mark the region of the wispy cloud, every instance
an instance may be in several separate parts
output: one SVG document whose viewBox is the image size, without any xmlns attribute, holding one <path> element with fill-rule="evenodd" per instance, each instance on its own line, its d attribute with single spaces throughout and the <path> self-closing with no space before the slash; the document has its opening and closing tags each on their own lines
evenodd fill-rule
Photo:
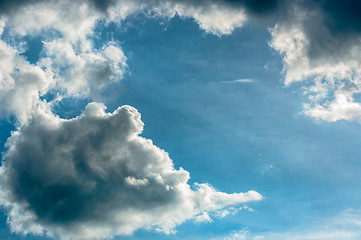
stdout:
<svg viewBox="0 0 361 240">
<path fill-rule="evenodd" d="M 227 81 L 222 81 L 222 83 L 229 84 L 245 83 L 252 83 L 256 81 L 254 79 L 246 78 L 242 78 L 244 79 L 239 79 Z"/>
<path fill-rule="evenodd" d="M 360 227 L 361 225 L 361 215 L 360 211 L 359 211 L 349 209 L 342 212 L 336 216 L 318 221 L 318 223 L 312 226 L 306 226 L 289 231 L 283 232 L 274 232 L 254 233 L 250 230 L 246 229 L 243 229 L 239 231 L 232 231 L 229 235 L 218 238 L 212 240 L 254 240 L 258 239 L 277 240 L 327 240 L 353 240 L 360 239 L 361 235 Z"/>
</svg>

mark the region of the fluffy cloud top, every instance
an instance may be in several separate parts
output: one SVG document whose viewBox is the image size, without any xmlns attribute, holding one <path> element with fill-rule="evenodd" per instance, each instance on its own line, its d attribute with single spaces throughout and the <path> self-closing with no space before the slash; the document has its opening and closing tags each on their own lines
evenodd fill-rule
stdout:
<svg viewBox="0 0 361 240">
<path fill-rule="evenodd" d="M 37 66 L 32 65 L 19 55 L 18 51 L 10 46 L 1 41 L 0 42 L 0 96 L 1 112 L 7 114 L 15 114 L 20 122 L 26 122 L 34 112 L 41 111 L 45 112 L 49 109 L 46 103 L 40 100 L 39 96 L 46 93 L 51 88 L 54 83 L 51 80 L 52 75 L 48 72 Z"/>
<path fill-rule="evenodd" d="M 44 1 L 40 0 L 28 1 L 0 1 L 1 10 L 0 15 L 0 32 L 3 36 L 6 31 L 6 38 L 0 39 L 1 72 L 0 81 L 1 85 L 0 94 L 0 101 L 3 113 L 16 115 L 21 124 L 29 120 L 34 112 L 50 112 L 52 102 L 58 101 L 67 96 L 75 96 L 96 99 L 100 96 L 102 90 L 107 84 L 120 80 L 126 70 L 126 57 L 118 43 L 114 42 L 105 42 L 101 48 L 95 48 L 91 40 L 94 34 L 93 30 L 97 23 L 102 20 L 106 23 L 113 21 L 119 22 L 128 16 L 141 13 L 147 14 L 149 17 L 158 16 L 169 18 L 177 15 L 188 18 L 194 18 L 205 31 L 220 35 L 225 34 L 230 34 L 234 28 L 242 25 L 246 18 L 243 10 L 238 6 L 235 10 L 229 2 L 215 1 L 210 1 L 210 7 L 204 3 L 189 1 L 129 1 L 125 0 L 113 1 L 71 1 L 67 0 L 59 1 Z M 12 38 L 21 38 L 29 35 L 38 35 L 43 39 L 43 48 L 40 57 L 36 63 L 31 64 L 20 56 L 23 50 L 22 44 L 14 44 L 3 39 Z M 49 103 L 39 99 L 52 89 L 60 95 Z"/>
<path fill-rule="evenodd" d="M 40 234 L 45 230 L 49 236 L 59 236 L 64 239 L 100 239 L 120 234 L 129 234 L 141 227 L 152 228 L 169 233 L 176 225 L 209 211 L 214 211 L 230 205 L 262 199 L 261 195 L 253 191 L 230 194 L 219 192 L 207 184 L 197 184 L 194 191 L 187 183 L 190 174 L 181 168 L 178 170 L 174 169 L 173 163 L 166 152 L 153 145 L 152 141 L 139 136 L 143 128 L 143 124 L 136 109 L 129 106 L 120 107 L 112 113 L 105 113 L 103 104 L 90 103 L 83 114 L 75 119 L 65 120 L 47 115 L 38 115 L 11 136 L 7 143 L 9 149 L 4 156 L 5 160 L 1 169 L 1 203 L 9 213 L 9 220 L 13 230 L 22 233 L 35 233 Z"/>
</svg>

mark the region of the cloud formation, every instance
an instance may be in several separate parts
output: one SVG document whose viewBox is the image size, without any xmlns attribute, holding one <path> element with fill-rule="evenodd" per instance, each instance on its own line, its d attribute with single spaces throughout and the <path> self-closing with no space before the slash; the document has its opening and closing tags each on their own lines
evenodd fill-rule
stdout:
<svg viewBox="0 0 361 240">
<path fill-rule="evenodd" d="M 126 0 L 112 1 L 83 0 L 74 2 L 69 0 L 57 1 L 44 1 L 40 0 L 28 1 L 0 1 L 0 32 L 3 36 L 0 41 L 2 70 L 0 78 L 1 86 L 1 113 L 15 114 L 21 124 L 29 120 L 35 111 L 49 112 L 52 102 L 60 101 L 64 97 L 73 96 L 97 99 L 104 87 L 111 82 L 120 81 L 127 69 L 126 58 L 118 42 L 108 42 L 96 48 L 92 41 L 96 24 L 102 21 L 106 24 L 110 22 L 119 22 L 131 15 L 144 14 L 150 17 L 158 17 L 171 18 L 177 15 L 186 18 L 193 18 L 204 31 L 219 35 L 232 33 L 233 29 L 242 25 L 246 19 L 244 11 L 241 7 L 233 8 L 234 4 L 221 1 L 206 1 L 202 2 L 188 1 L 130 1 Z M 31 64 L 21 56 L 27 41 L 24 41 L 20 44 L 14 44 L 6 39 L 20 40 L 25 36 L 35 36 L 41 36 L 43 44 L 40 56 L 36 63 Z M 46 102 L 40 98 L 50 91 L 57 92 L 58 96 L 50 102 Z M 33 80 L 23 80 L 28 78 Z"/>
<path fill-rule="evenodd" d="M 282 54 L 284 63 L 285 81 L 286 85 L 296 82 L 306 82 L 306 89 L 305 94 L 309 95 L 310 102 L 304 105 L 305 113 L 314 118 L 328 121 L 349 120 L 361 121 L 360 115 L 361 103 L 355 99 L 355 95 L 360 93 L 360 69 L 361 65 L 360 50 L 361 37 L 360 18 L 357 13 L 361 8 L 359 1 L 351 1 L 341 2 L 340 1 L 295 1 L 295 4 L 287 6 L 288 12 L 283 17 L 271 31 L 272 37 L 271 46 Z"/>
<path fill-rule="evenodd" d="M 271 46 L 283 56 L 286 84 L 308 81 L 306 92 L 310 97 L 310 102 L 305 105 L 305 113 L 314 118 L 330 121 L 345 120 L 361 120 L 361 104 L 354 97 L 361 92 L 360 73 L 361 60 L 360 55 L 361 29 L 359 11 L 361 7 L 358 1 L 350 0 L 347 5 L 335 0 L 326 1 L 306 0 L 291 1 L 278 0 L 204 0 L 200 1 L 158 0 L 118 0 L 46 1 L 38 0 L 28 1 L 18 0 L 14 1 L 0 1 L 0 34 L 19 39 L 25 36 L 36 35 L 42 36 L 44 46 L 40 58 L 33 65 L 21 56 L 22 44 L 14 45 L 1 38 L 0 45 L 0 98 L 1 112 L 15 115 L 18 120 L 19 130 L 13 133 L 7 144 L 8 150 L 4 156 L 1 177 L 1 203 L 7 209 L 12 230 L 21 233 L 41 233 L 45 231 L 51 236 L 59 236 L 63 238 L 102 238 L 118 234 L 129 234 L 137 228 L 150 227 L 169 233 L 177 225 L 191 218 L 201 221 L 210 219 L 208 213 L 233 204 L 262 199 L 257 192 L 228 194 L 217 191 L 207 184 L 198 184 L 193 190 L 187 183 L 190 174 L 182 169 L 176 170 L 166 152 L 153 145 L 151 141 L 140 137 L 143 125 L 138 112 L 132 107 L 124 106 L 112 113 L 105 113 L 103 104 L 91 103 L 82 115 L 74 119 L 66 120 L 53 115 L 51 105 L 66 96 L 77 96 L 95 99 L 106 84 L 120 80 L 126 71 L 126 58 L 118 42 L 108 42 L 97 49 L 90 39 L 98 22 L 119 22 L 132 15 L 143 14 L 149 17 L 171 18 L 177 15 L 183 18 L 192 18 L 204 32 L 220 35 L 231 34 L 234 29 L 243 25 L 249 17 L 271 28 Z M 51 90 L 58 92 L 58 97 L 48 101 L 41 98 Z"/>
<path fill-rule="evenodd" d="M 18 51 L 0 40 L 0 96 L 1 112 L 4 114 L 15 114 L 20 122 L 26 122 L 34 112 L 41 111 L 45 112 L 49 110 L 49 106 L 43 101 L 41 101 L 39 96 L 46 93 L 52 86 L 54 84 L 51 80 L 51 74 L 39 67 L 31 64 L 18 54 Z"/>
<path fill-rule="evenodd" d="M 66 97 L 73 96 L 96 99 L 106 85 L 121 79 L 126 71 L 126 57 L 117 42 L 108 42 L 96 48 L 92 41 L 96 24 L 122 21 L 128 16 L 142 13 L 150 16 L 170 18 L 176 16 L 194 19 L 204 31 L 219 35 L 232 33 L 233 29 L 242 25 L 246 19 L 244 11 L 226 2 L 214 1 L 199 3 L 191 1 L 75 1 L 24 1 L 0 1 L 0 84 L 1 113 L 16 116 L 18 128 L 7 141 L 0 177 L 0 203 L 6 211 L 11 229 L 17 233 L 24 234 L 30 233 L 66 239 L 102 239 L 118 235 L 130 234 L 139 227 L 170 233 L 176 226 L 189 219 L 198 219 L 202 216 L 229 206 L 245 202 L 259 200 L 263 197 L 256 192 L 227 194 L 216 190 L 208 184 L 196 184 L 192 188 L 188 183 L 189 173 L 181 168 L 177 170 L 166 152 L 153 145 L 152 141 L 141 137 L 143 125 L 137 110 L 129 106 L 122 106 L 112 113 L 106 113 L 104 104 L 90 102 L 82 115 L 70 120 L 62 119 L 51 112 L 52 105 Z M 41 36 L 43 46 L 39 58 L 35 63 L 31 63 L 22 56 L 26 43 L 14 44 L 7 39 L 21 40 L 25 36 Z M 58 94 L 53 99 L 44 97 L 50 92 Z"/>
<path fill-rule="evenodd" d="M 231 205 L 262 199 L 261 195 L 254 191 L 230 194 L 219 192 L 207 184 L 196 184 L 194 191 L 187 183 L 190 174 L 181 168 L 177 171 L 166 152 L 153 145 L 152 141 L 139 136 L 143 128 L 143 124 L 136 109 L 129 106 L 120 107 L 112 113 L 106 113 L 104 104 L 90 103 L 83 114 L 75 119 L 65 120 L 54 116 L 40 115 L 34 117 L 18 131 L 13 133 L 7 143 L 9 149 L 4 156 L 5 160 L 1 169 L 1 203 L 8 212 L 10 225 L 15 232 L 40 234 L 44 231 L 50 236 L 59 236 L 63 239 L 101 239 L 121 234 L 130 234 L 137 228 L 150 228 L 169 233 L 179 224 L 187 220 Z"/>
</svg>

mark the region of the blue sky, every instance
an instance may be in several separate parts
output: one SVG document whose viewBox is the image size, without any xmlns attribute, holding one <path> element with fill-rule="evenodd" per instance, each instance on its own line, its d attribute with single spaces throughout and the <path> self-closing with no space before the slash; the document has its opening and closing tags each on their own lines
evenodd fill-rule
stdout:
<svg viewBox="0 0 361 240">
<path fill-rule="evenodd" d="M 0 235 L 5 239 L 113 239 L 270 239 L 332 239 L 359 239 L 361 214 L 359 204 L 361 197 L 359 189 L 361 115 L 359 99 L 360 87 L 358 50 L 361 33 L 344 16 L 356 2 L 351 1 L 337 11 L 338 1 L 330 1 L 329 5 L 311 1 L 301 1 L 294 6 L 283 1 L 268 1 L 270 5 L 250 5 L 245 1 L 213 1 L 197 4 L 192 2 L 162 1 L 139 2 L 139 9 L 126 1 L 109 2 L 106 10 L 90 1 L 72 5 L 79 16 L 66 13 L 71 3 L 67 1 L 45 3 L 41 1 L 28 5 L 22 3 L 10 4 L 4 1 L 2 14 L 1 57 L 1 121 L 0 141 L 3 158 L 0 182 L 2 213 L 0 220 Z M 50 19 L 48 23 L 30 22 L 40 17 Z M 284 12 L 297 5 L 298 9 L 288 15 Z M 115 12 L 127 5 L 129 12 Z M 323 32 L 322 38 L 317 31 L 320 25 Z"/>
</svg>

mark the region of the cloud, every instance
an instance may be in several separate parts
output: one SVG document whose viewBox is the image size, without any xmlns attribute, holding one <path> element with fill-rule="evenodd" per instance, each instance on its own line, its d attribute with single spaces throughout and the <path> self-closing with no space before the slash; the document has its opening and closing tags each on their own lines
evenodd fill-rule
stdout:
<svg viewBox="0 0 361 240">
<path fill-rule="evenodd" d="M 177 170 L 166 152 L 153 145 L 152 141 L 140 137 L 143 127 L 138 111 L 130 106 L 122 106 L 112 113 L 106 113 L 104 104 L 90 103 L 83 114 L 74 119 L 66 120 L 54 115 L 51 110 L 53 104 L 68 96 L 76 96 L 94 99 L 108 83 L 120 80 L 126 70 L 126 57 L 117 42 L 108 42 L 96 49 L 91 40 L 94 36 L 94 28 L 98 22 L 120 21 L 131 15 L 143 13 L 150 17 L 173 17 L 177 15 L 186 18 L 192 18 L 207 32 L 219 35 L 232 33 L 233 29 L 242 25 L 246 19 L 242 8 L 234 9 L 226 2 L 212 1 L 207 5 L 189 1 L 97 1 L 19 1 L 0 1 L 1 10 L 0 33 L 7 36 L 0 41 L 0 94 L 1 110 L 18 118 L 18 128 L 7 141 L 0 176 L 0 203 L 6 211 L 11 229 L 16 233 L 46 235 L 63 239 L 101 239 L 119 235 L 127 235 L 140 228 L 144 228 L 171 233 L 176 226 L 189 219 L 201 219 L 213 212 L 229 206 L 245 202 L 259 200 L 263 197 L 256 192 L 226 194 L 216 190 L 208 184 L 195 184 L 192 188 L 188 183 L 189 173 L 181 168 Z M 43 41 L 43 48 L 36 63 L 31 64 L 22 56 L 23 46 L 10 44 L 6 39 L 19 39 L 28 36 L 40 36 Z M 45 100 L 43 96 L 52 91 L 58 94 L 57 98 Z"/>
<path fill-rule="evenodd" d="M 244 230 L 236 231 L 231 233 L 230 236 L 225 237 L 223 240 L 246 240 L 247 238 L 248 231 L 243 229 Z"/>
<path fill-rule="evenodd" d="M 95 48 L 91 39 L 95 38 L 94 27 L 101 21 L 108 23 L 112 21 L 120 22 L 130 15 L 143 14 L 149 17 L 161 17 L 170 18 L 176 15 L 186 18 L 194 18 L 201 28 L 208 32 L 219 35 L 224 34 L 230 34 L 234 28 L 241 26 L 246 19 L 242 8 L 232 8 L 232 4 L 220 1 L 210 1 L 211 4 L 199 3 L 191 1 L 140 1 L 136 2 L 124 0 L 114 1 L 71 1 L 67 0 L 59 1 L 18 1 L 0 1 L 2 8 L 0 23 L 0 33 L 7 36 L 1 40 L 2 70 L 0 80 L 1 86 L 7 86 L 0 89 L 1 97 L 1 112 L 8 114 L 14 114 L 21 123 L 26 122 L 31 116 L 34 111 L 49 112 L 52 104 L 64 97 L 73 96 L 95 99 L 99 99 L 102 90 L 107 84 L 118 81 L 122 78 L 127 69 L 126 56 L 117 42 L 106 42 L 102 46 Z M 30 35 L 40 36 L 43 41 L 43 47 L 36 63 L 31 64 L 22 57 L 23 45 L 13 45 L 8 39 L 18 40 Z M 40 98 L 50 91 L 57 92 L 59 96 L 54 100 L 44 101 Z M 30 81 L 24 79 L 34 79 Z"/>
<path fill-rule="evenodd" d="M 24 123 L 30 119 L 34 113 L 40 112 L 50 112 L 51 105 L 55 100 L 48 102 L 40 98 L 51 90 L 63 92 L 58 99 L 67 96 L 97 97 L 102 88 L 107 84 L 121 79 L 126 68 L 126 58 L 122 50 L 118 47 L 112 44 L 105 45 L 99 50 L 95 50 L 87 49 L 76 53 L 72 44 L 59 40 L 55 40 L 49 43 L 45 43 L 45 50 L 47 57 L 41 58 L 36 65 L 31 64 L 20 55 L 22 52 L 0 40 L 0 95 L 1 111 L 3 115 L 14 114 L 20 123 Z"/>
<path fill-rule="evenodd" d="M 202 219 L 209 213 L 231 205 L 262 199 L 261 195 L 254 191 L 230 194 L 219 192 L 207 184 L 196 184 L 193 189 L 188 185 L 189 173 L 181 168 L 177 170 L 166 152 L 155 146 L 151 140 L 140 137 L 144 125 L 137 110 L 129 106 L 120 107 L 112 113 L 106 113 L 104 104 L 90 103 L 81 116 L 67 121 L 51 115 L 36 115 L 11 136 L 7 142 L 8 149 L 4 156 L 4 161 L 1 170 L 1 204 L 5 207 L 12 230 L 18 233 L 29 233 L 42 234 L 44 230 L 49 236 L 59 236 L 63 239 L 101 239 L 121 234 L 130 234 L 138 228 L 150 228 L 169 233 L 179 224 L 191 218 Z"/>
<path fill-rule="evenodd" d="M 209 33 L 212 33 L 220 36 L 226 34 L 231 34 L 235 28 L 242 26 L 246 20 L 246 16 L 242 9 L 220 9 L 218 5 L 214 4 L 206 7 L 200 8 L 192 8 L 190 9 L 186 6 L 177 9 L 176 12 L 178 15 L 188 17 L 193 17 L 199 25 L 199 27 Z"/>
<path fill-rule="evenodd" d="M 272 39 L 270 46 L 281 53 L 283 57 L 285 78 L 285 84 L 288 85 L 297 82 L 305 82 L 305 92 L 309 97 L 309 103 L 306 103 L 304 113 L 309 116 L 314 118 L 328 121 L 349 120 L 361 121 L 359 102 L 355 97 L 360 91 L 361 61 L 360 55 L 361 29 L 359 24 L 361 20 L 357 13 L 361 7 L 359 1 L 340 2 L 331 0 L 322 2 L 312 1 L 299 1 L 292 5 L 288 6 L 289 12 L 271 31 Z"/>
<path fill-rule="evenodd" d="M 58 88 L 66 90 L 68 94 L 75 95 L 82 95 L 92 97 L 96 96 L 105 85 L 121 79 L 126 66 L 126 57 L 121 49 L 111 43 L 102 47 L 102 49 L 98 50 L 87 49 L 75 51 L 74 46 L 70 43 L 59 40 L 55 40 L 45 44 L 44 51 L 48 57 L 40 59 L 38 65 L 52 73 L 57 83 Z"/>
<path fill-rule="evenodd" d="M 0 96 L 1 110 L 2 114 L 15 114 L 20 122 L 24 122 L 31 117 L 31 115 L 39 110 L 48 111 L 49 107 L 47 103 L 43 101 L 41 101 L 39 96 L 46 93 L 52 86 L 51 75 L 38 66 L 35 66 L 26 61 L 23 57 L 19 56 L 19 52 L 15 49 L 0 40 Z"/>
<path fill-rule="evenodd" d="M 102 90 L 107 84 L 121 80 L 126 69 L 126 58 L 120 46 L 115 42 L 108 42 L 99 48 L 94 48 L 89 36 L 94 34 L 93 29 L 96 23 L 103 15 L 96 11 L 85 1 L 72 2 L 68 1 L 49 1 L 45 3 L 35 2 L 27 3 L 27 7 L 20 8 L 12 15 L 1 19 L 0 32 L 6 31 L 6 39 L 13 38 L 17 39 L 29 35 L 39 35 L 43 39 L 43 48 L 39 59 L 35 64 L 31 64 L 21 56 L 23 49 L 13 44 L 5 42 L 7 40 L 0 41 L 0 51 L 1 71 L 0 80 L 1 86 L 0 91 L 1 95 L 0 100 L 2 113 L 15 115 L 21 124 L 29 120 L 35 112 L 51 112 L 51 104 L 68 96 L 75 96 L 89 98 L 97 98 Z M 59 96 L 55 99 L 46 101 L 40 98 L 50 91 L 58 92 Z M 24 4 L 20 0 L 18 4 Z"/>
<path fill-rule="evenodd" d="M 211 217 L 209 216 L 208 212 L 203 212 L 203 213 L 198 215 L 198 216 L 195 217 L 195 221 L 199 223 L 203 222 L 207 222 L 211 223 L 213 221 Z"/>
<path fill-rule="evenodd" d="M 240 79 L 228 81 L 222 81 L 222 83 L 230 84 L 243 83 L 251 83 L 256 81 L 252 79 L 244 78 L 246 79 Z"/>
<path fill-rule="evenodd" d="M 258 1 L 236 0 L 224 1 L 170 1 L 152 1 L 148 7 L 161 16 L 172 17 L 176 15 L 183 17 L 194 18 L 201 28 L 207 32 L 218 35 L 229 34 L 236 28 L 243 25 L 247 18 L 251 18 L 264 25 L 270 27 L 272 39 L 269 45 L 283 55 L 285 79 L 285 84 L 289 85 L 296 82 L 306 82 L 305 88 L 310 100 L 305 105 L 304 113 L 311 117 L 328 121 L 349 120 L 361 121 L 359 103 L 355 96 L 361 92 L 360 74 L 361 64 L 360 58 L 361 26 L 359 13 L 361 6 L 358 0 L 351 0 L 346 3 L 334 0 L 328 1 L 305 0 L 297 1 L 272 0 Z M 347 100 L 344 105 L 340 105 L 340 95 Z M 351 85 L 352 89 L 347 90 Z"/>
<path fill-rule="evenodd" d="M 74 35 L 85 32 L 81 27 L 90 27 L 92 21 L 107 18 L 108 21 L 120 21 L 131 15 L 142 13 L 150 17 L 157 16 L 171 18 L 176 15 L 186 18 L 192 18 L 199 24 L 201 29 L 218 35 L 229 34 L 237 27 L 242 26 L 246 19 L 243 5 L 235 4 L 230 1 L 204 0 L 206 1 L 178 1 L 170 0 L 166 1 L 156 0 L 150 1 L 144 0 L 132 1 L 126 0 L 88 1 L 84 0 L 75 2 L 67 0 L 61 1 L 15 1 L 11 4 L 1 0 L 0 4 L 4 10 L 3 15 L 11 21 L 15 23 L 11 26 L 19 33 L 29 32 L 53 27 L 69 34 L 71 29 Z M 79 21 L 84 15 L 84 13 L 89 13 L 86 19 L 89 24 L 84 26 L 85 21 Z M 70 27 L 68 23 L 77 23 Z M 48 21 L 40 21 L 44 19 Z"/>
</svg>

